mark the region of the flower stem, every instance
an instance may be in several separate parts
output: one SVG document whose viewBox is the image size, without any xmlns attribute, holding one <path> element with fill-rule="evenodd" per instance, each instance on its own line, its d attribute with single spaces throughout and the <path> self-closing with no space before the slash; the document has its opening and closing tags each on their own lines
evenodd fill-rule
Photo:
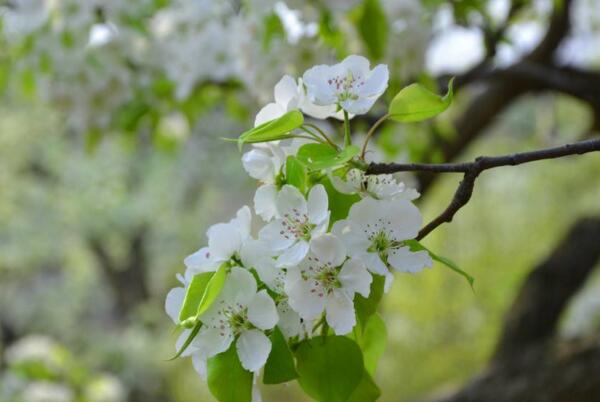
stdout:
<svg viewBox="0 0 600 402">
<path fill-rule="evenodd" d="M 389 118 L 389 114 L 385 114 L 379 119 L 375 122 L 368 132 L 365 139 L 362 149 L 360 157 L 360 159 L 364 161 L 368 143 L 378 127 L 386 120 Z"/>
<path fill-rule="evenodd" d="M 303 126 L 309 127 L 317 131 L 327 142 L 330 145 L 337 150 L 337 146 L 330 138 L 326 133 L 317 126 L 313 124 L 307 123 Z"/>
<path fill-rule="evenodd" d="M 351 145 L 350 131 L 350 126 L 348 113 L 345 109 L 343 112 L 344 118 L 344 126 L 345 134 L 344 139 L 345 147 L 347 147 Z"/>
</svg>

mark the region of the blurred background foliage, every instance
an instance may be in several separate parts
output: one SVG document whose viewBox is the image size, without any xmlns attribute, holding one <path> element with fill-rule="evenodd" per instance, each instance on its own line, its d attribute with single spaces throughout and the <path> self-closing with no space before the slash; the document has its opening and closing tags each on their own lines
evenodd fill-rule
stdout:
<svg viewBox="0 0 600 402">
<path fill-rule="evenodd" d="M 255 184 L 243 171 L 236 147 L 219 138 L 234 137 L 251 125 L 256 111 L 271 98 L 273 85 L 286 73 L 298 76 L 312 64 L 333 62 L 355 52 L 391 66 L 390 99 L 400 87 L 417 80 L 436 88 L 443 76 L 465 74 L 483 61 L 501 67 L 513 64 L 539 44 L 560 1 L 457 0 L 270 1 L 120 0 L 11 0 L 2 4 L 0 146 L 0 400 L 11 402 L 93 402 L 154 401 L 195 402 L 212 400 L 188 361 L 165 362 L 173 353 L 174 335 L 163 309 L 164 294 L 176 283 L 175 273 L 182 270 L 182 259 L 203 244 L 205 227 L 230 216 L 241 202 L 250 204 Z M 472 201 L 451 224 L 438 229 L 425 243 L 437 252 L 450 257 L 477 279 L 474 293 L 463 280 L 440 265 L 418 276 L 399 275 L 382 308 L 389 332 L 389 344 L 376 378 L 383 391 L 382 401 L 408 401 L 461 383 L 483 367 L 495 345 L 504 314 L 526 273 L 549 252 L 578 216 L 600 214 L 600 160 L 592 155 L 488 172 L 479 181 Z M 470 159 L 481 154 L 500 154 L 576 141 L 594 124 L 594 113 L 581 99 L 554 92 L 529 94 L 515 101 L 478 139 L 462 149 L 459 159 Z M 441 145 L 460 135 L 453 123 L 483 89 L 476 85 L 459 91 L 454 107 L 434 122 L 408 126 L 384 125 L 372 154 L 385 160 L 443 161 Z M 600 66 L 600 11 L 595 0 L 576 0 L 572 6 L 572 28 L 553 57 L 562 64 L 592 69 Z M 570 305 L 560 327 L 565 338 L 600 328 L 600 277 L 596 274 Z M 440 177 L 420 202 L 426 220 L 435 216 L 451 198 L 459 177 Z M 306 401 L 294 385 L 265 389 L 265 401 Z M 363 132 L 384 109 L 382 101 L 367 118 L 352 123 L 357 132 Z M 330 121 L 327 128 L 339 132 L 339 123 Z M 414 176 L 404 178 L 418 186 Z"/>
</svg>

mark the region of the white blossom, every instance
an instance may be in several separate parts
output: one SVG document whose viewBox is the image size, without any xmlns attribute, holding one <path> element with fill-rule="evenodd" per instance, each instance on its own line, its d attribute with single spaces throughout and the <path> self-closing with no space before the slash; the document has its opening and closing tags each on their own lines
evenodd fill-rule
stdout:
<svg viewBox="0 0 600 402">
<path fill-rule="evenodd" d="M 274 302 L 265 290 L 257 291 L 257 285 L 255 279 L 249 271 L 238 267 L 232 267 L 220 296 L 200 318 L 203 324 L 201 329 L 188 348 L 187 353 L 196 357 L 195 366 L 202 370 L 202 361 L 227 350 L 235 339 L 237 352 L 242 366 L 249 371 L 256 372 L 265 364 L 271 349 L 271 342 L 263 331 L 271 329 L 276 325 L 278 318 L 276 307 Z"/>
<path fill-rule="evenodd" d="M 388 199 L 401 198 L 411 201 L 419 197 L 420 194 L 414 189 L 406 187 L 403 182 L 397 182 L 393 175 L 389 174 L 377 175 L 368 175 L 359 169 L 350 169 L 346 174 L 344 179 L 334 174 L 330 174 L 330 178 L 333 186 L 340 192 L 346 194 L 359 194 L 364 197 L 371 197 L 377 199 Z"/>
<path fill-rule="evenodd" d="M 251 223 L 251 212 L 248 206 L 244 206 L 237 212 L 236 217 L 227 223 L 220 223 L 213 225 L 207 230 L 208 246 L 202 248 L 184 259 L 184 263 L 188 269 L 186 272 L 186 279 L 190 280 L 193 275 L 198 273 L 214 271 L 220 267 L 223 263 L 237 259 L 239 260 L 240 252 L 244 242 L 250 237 Z"/>
<path fill-rule="evenodd" d="M 397 271 L 414 273 L 432 265 L 431 258 L 426 251 L 412 252 L 404 241 L 415 238 L 422 224 L 422 217 L 417 207 L 405 199 L 383 200 L 376 200 L 372 198 L 366 198 L 352 206 L 347 219 L 336 222 L 331 231 L 341 238 L 347 247 L 350 256 L 361 259 L 371 272 L 381 275 L 388 275 L 390 267 Z"/>
<path fill-rule="evenodd" d="M 285 287 L 286 292 L 289 296 L 289 304 L 304 320 L 312 320 L 318 317 L 322 312 L 326 310 L 326 321 L 338 335 L 346 334 L 353 328 L 356 322 L 353 300 L 356 292 L 368 298 L 372 278 L 362 261 L 353 258 L 347 259 L 346 248 L 338 238 L 331 234 L 325 234 L 312 239 L 310 247 L 310 252 L 302 262 L 296 267 L 289 269 Z"/>
<path fill-rule="evenodd" d="M 303 80 L 306 86 L 309 99 L 315 104 L 324 106 L 337 105 L 349 113 L 356 114 L 363 114 L 369 111 L 375 102 L 383 93 L 388 86 L 389 72 L 387 66 L 381 64 L 371 70 L 367 59 L 361 56 L 351 55 L 346 58 L 340 63 L 332 66 L 320 65 L 313 67 L 304 73 Z"/>
<path fill-rule="evenodd" d="M 335 105 L 319 106 L 312 103 L 306 95 L 305 88 L 301 79 L 297 83 L 294 78 L 285 74 L 275 86 L 274 91 L 274 102 L 268 104 L 259 111 L 255 119 L 255 127 L 266 122 L 280 117 L 289 111 L 301 109 L 305 114 L 318 119 L 323 119 L 333 116 L 340 118 L 336 113 L 336 109 Z"/>
<path fill-rule="evenodd" d="M 305 257 L 309 249 L 309 242 L 313 236 L 324 233 L 327 229 L 329 221 L 328 200 L 325 188 L 320 184 L 313 187 L 308 196 L 308 202 L 296 187 L 289 185 L 284 185 L 278 195 L 276 205 L 278 218 L 267 224 L 259 233 L 259 238 L 267 243 L 271 249 L 282 254 L 278 257 L 278 265 L 287 267 L 295 265 Z"/>
</svg>

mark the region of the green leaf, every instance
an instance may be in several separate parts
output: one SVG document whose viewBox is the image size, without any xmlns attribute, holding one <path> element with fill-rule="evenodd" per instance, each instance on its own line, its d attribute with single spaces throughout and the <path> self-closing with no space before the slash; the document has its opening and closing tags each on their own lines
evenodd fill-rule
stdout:
<svg viewBox="0 0 600 402">
<path fill-rule="evenodd" d="M 300 385 L 307 394 L 319 402 L 346 402 L 361 381 L 364 371 L 362 354 L 360 349 L 354 341 L 346 337 L 340 336 L 330 336 L 324 337 L 320 336 L 302 342 L 296 351 L 298 378 Z"/>
<path fill-rule="evenodd" d="M 181 356 L 183 352 L 187 349 L 193 340 L 197 335 L 202 325 L 202 323 L 201 322 L 197 322 L 191 331 L 188 337 L 184 343 L 179 351 L 178 350 L 175 356 L 168 360 L 174 360 Z"/>
<path fill-rule="evenodd" d="M 427 251 L 432 259 L 443 264 L 449 268 L 465 278 L 469 284 L 474 291 L 474 283 L 475 279 L 471 275 L 459 268 L 457 264 L 451 260 L 445 257 L 437 255 L 417 241 L 417 240 L 406 240 L 405 242 L 413 252 L 418 251 Z"/>
<path fill-rule="evenodd" d="M 246 143 L 254 143 L 272 141 L 290 137 L 290 132 L 295 129 L 300 127 L 303 123 L 303 114 L 297 110 L 293 110 L 276 119 L 266 122 L 243 133 L 238 140 L 238 144 L 240 148 Z"/>
<path fill-rule="evenodd" d="M 358 320 L 362 327 L 365 328 L 371 316 L 377 312 L 377 309 L 384 293 L 385 281 L 385 277 L 381 275 L 373 275 L 373 281 L 371 284 L 371 289 L 368 299 L 357 293 L 354 299 L 355 310 Z"/>
<path fill-rule="evenodd" d="M 310 169 L 317 170 L 332 168 L 340 166 L 346 163 L 360 152 L 360 149 L 356 146 L 351 145 L 339 152 L 329 145 L 323 144 L 309 143 L 311 144 L 306 144 L 299 148 L 297 155 L 298 160 Z"/>
<path fill-rule="evenodd" d="M 367 371 L 364 371 L 361 381 L 348 400 L 348 402 L 375 402 L 381 395 L 381 391 Z"/>
<path fill-rule="evenodd" d="M 253 377 L 252 373 L 244 369 L 240 363 L 235 344 L 236 343 L 232 343 L 228 350 L 208 359 L 207 366 L 207 379 L 208 387 L 211 392 L 219 402 L 251 402 L 252 396 L 252 385 Z"/>
<path fill-rule="evenodd" d="M 306 191 L 307 177 L 306 170 L 304 166 L 296 157 L 292 156 L 288 156 L 286 163 L 286 182 L 296 187 L 303 193 Z"/>
<path fill-rule="evenodd" d="M 453 78 L 449 84 L 448 91 L 446 95 L 442 97 L 435 94 L 419 84 L 415 83 L 403 88 L 393 99 L 389 107 L 389 112 L 390 118 L 399 122 L 417 122 L 431 118 L 445 111 L 451 105 L 453 98 Z"/>
<path fill-rule="evenodd" d="M 208 310 L 208 309 L 214 302 L 221 292 L 225 283 L 227 275 L 227 268 L 226 263 L 223 263 L 210 279 L 206 286 L 206 289 L 200 302 L 197 309 L 197 317 L 199 317 Z"/>
<path fill-rule="evenodd" d="M 296 370 L 293 355 L 289 348 L 288 344 L 283 335 L 279 327 L 275 327 L 270 337 L 272 348 L 264 368 L 263 379 L 263 384 L 278 384 L 290 381 L 298 377 L 298 374 Z"/>
<path fill-rule="evenodd" d="M 214 275 L 214 272 L 207 272 L 195 275 L 187 289 L 182 307 L 180 311 L 179 318 L 180 322 L 192 317 L 196 317 L 200 303 L 205 294 L 208 283 Z"/>
<path fill-rule="evenodd" d="M 365 0 L 361 8 L 361 12 L 357 22 L 358 31 L 367 48 L 370 57 L 375 60 L 381 59 L 385 54 L 389 30 L 389 24 L 385 12 L 380 4 L 379 0 Z"/>
<path fill-rule="evenodd" d="M 379 314 L 373 314 L 368 320 L 361 334 L 357 338 L 357 342 L 362 349 L 365 368 L 370 375 L 374 375 L 379 361 L 383 354 L 384 353 L 387 341 L 387 331 L 385 323 Z"/>
<path fill-rule="evenodd" d="M 277 14 L 273 12 L 265 16 L 263 20 L 265 30 L 263 36 L 262 45 L 263 51 L 268 52 L 273 39 L 278 38 L 285 38 L 285 30 L 280 18 Z"/>
<path fill-rule="evenodd" d="M 325 188 L 328 195 L 329 207 L 331 213 L 330 218 L 330 227 L 337 221 L 346 218 L 352 205 L 361 200 L 360 196 L 356 194 L 350 195 L 341 193 L 336 190 L 331 183 L 330 179 L 326 176 L 319 181 Z"/>
</svg>

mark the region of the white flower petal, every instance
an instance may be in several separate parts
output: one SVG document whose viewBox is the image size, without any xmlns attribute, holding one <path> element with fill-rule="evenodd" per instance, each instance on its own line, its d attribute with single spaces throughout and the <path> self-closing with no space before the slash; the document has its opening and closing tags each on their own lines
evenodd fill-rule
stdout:
<svg viewBox="0 0 600 402">
<path fill-rule="evenodd" d="M 389 273 L 389 271 L 385 263 L 381 259 L 378 253 L 372 252 L 365 252 L 357 257 L 362 260 L 369 271 L 373 273 L 381 275 L 385 275 Z"/>
<path fill-rule="evenodd" d="M 370 75 L 365 82 L 359 89 L 359 93 L 361 96 L 378 98 L 387 89 L 389 77 L 389 71 L 387 65 L 379 64 L 371 71 Z"/>
<path fill-rule="evenodd" d="M 201 356 L 202 355 L 195 353 L 197 354 L 192 355 L 192 360 L 193 366 L 195 370 L 200 376 L 202 380 L 206 380 L 207 378 L 207 362 L 206 358 Z"/>
<path fill-rule="evenodd" d="M 356 259 L 351 259 L 345 262 L 338 276 L 343 288 L 354 293 L 360 293 L 363 297 L 368 297 L 370 292 L 370 287 L 372 280 L 372 276 L 367 270 L 363 262 Z"/>
<path fill-rule="evenodd" d="M 323 185 L 319 184 L 312 188 L 309 194 L 308 199 L 307 207 L 309 222 L 313 224 L 319 224 L 329 217 L 328 204 L 328 197 L 325 189 Z"/>
<path fill-rule="evenodd" d="M 350 113 L 357 114 L 364 114 L 368 112 L 372 107 L 376 100 L 375 98 L 360 98 L 356 99 L 348 99 L 340 102 L 341 107 L 345 110 Z"/>
<path fill-rule="evenodd" d="M 269 103 L 260 110 L 256 116 L 254 126 L 256 127 L 269 121 L 273 120 L 282 116 L 286 111 L 282 106 L 276 103 Z"/>
<path fill-rule="evenodd" d="M 278 316 L 275 304 L 273 300 L 265 290 L 260 290 L 255 296 L 248 306 L 248 320 L 255 326 L 260 329 L 265 330 L 273 328 L 277 324 Z"/>
<path fill-rule="evenodd" d="M 186 290 L 181 287 L 177 287 L 170 290 L 166 297 L 165 304 L 165 309 L 167 313 L 174 323 L 178 324 L 180 311 L 185 297 Z"/>
<path fill-rule="evenodd" d="M 309 249 L 309 243 L 304 240 L 299 240 L 291 247 L 287 249 L 278 257 L 277 262 L 277 266 L 282 267 L 292 267 L 296 265 L 303 260 L 308 253 Z"/>
<path fill-rule="evenodd" d="M 281 79 L 275 86 L 274 90 L 274 94 L 275 102 L 283 108 L 286 112 L 291 110 L 296 107 L 297 107 L 299 95 L 298 90 L 298 85 L 292 77 L 288 75 L 284 75 Z"/>
<path fill-rule="evenodd" d="M 267 182 L 272 181 L 278 172 L 276 170 L 276 166 L 271 155 L 266 150 L 258 148 L 255 148 L 243 154 L 242 159 L 242 164 L 247 173 L 253 178 L 259 180 Z"/>
<path fill-rule="evenodd" d="M 210 227 L 207 232 L 209 249 L 211 254 L 210 258 L 214 261 L 219 261 L 221 262 L 229 260 L 234 254 L 240 250 L 242 242 L 241 236 L 235 225 L 228 223 L 219 223 Z"/>
<path fill-rule="evenodd" d="M 283 224 L 283 219 L 277 219 L 270 222 L 259 231 L 259 239 L 265 242 L 273 251 L 279 251 L 287 249 L 295 243 L 296 239 L 288 233 L 286 228 Z"/>
<path fill-rule="evenodd" d="M 248 305 L 254 297 L 256 293 L 257 287 L 256 281 L 253 275 L 245 269 L 237 267 L 233 267 L 230 272 L 227 278 L 221 293 L 220 298 L 230 304 L 239 304 L 242 306 L 248 306 Z"/>
<path fill-rule="evenodd" d="M 369 61 L 365 57 L 357 55 L 349 55 L 340 63 L 345 69 L 350 71 L 354 77 L 360 76 L 364 77 L 368 74 L 370 69 L 370 65 Z"/>
<path fill-rule="evenodd" d="M 289 305 L 285 300 L 277 306 L 277 310 L 279 318 L 277 325 L 280 329 L 287 340 L 292 337 L 301 335 L 303 331 L 304 327 L 302 321 L 300 317 Z"/>
<path fill-rule="evenodd" d="M 323 234 L 312 239 L 310 243 L 310 248 L 312 253 L 319 258 L 320 262 L 328 263 L 335 267 L 340 266 L 346 258 L 346 248 L 340 239 L 336 236 L 332 234 Z"/>
<path fill-rule="evenodd" d="M 291 307 L 295 311 L 305 320 L 312 320 L 322 313 L 325 307 L 325 299 L 323 290 L 319 291 L 311 292 L 312 289 L 309 283 L 303 280 L 298 269 L 294 268 L 289 270 L 286 278 L 285 291 L 289 297 L 288 302 Z"/>
<path fill-rule="evenodd" d="M 432 266 L 432 260 L 427 251 L 421 251 L 413 252 L 407 247 L 404 247 L 388 251 L 388 262 L 395 270 L 403 272 L 415 273 L 421 271 L 423 268 Z"/>
<path fill-rule="evenodd" d="M 336 335 L 344 335 L 350 332 L 356 323 L 354 307 L 352 299 L 344 292 L 339 290 L 336 290 L 327 296 L 326 313 L 326 318 L 327 322 L 333 329 Z"/>
<path fill-rule="evenodd" d="M 192 349 L 193 353 L 199 354 L 200 357 L 209 358 L 225 351 L 228 350 L 233 341 L 234 337 L 230 327 L 227 325 L 222 327 L 203 327 L 199 332 L 190 345 L 188 349 Z"/>
<path fill-rule="evenodd" d="M 210 251 L 208 247 L 204 247 L 195 252 L 184 259 L 184 263 L 187 268 L 185 275 L 185 279 L 189 282 L 193 277 L 195 275 L 199 273 L 215 271 L 221 263 L 219 261 L 215 261 L 210 257 L 212 257 Z"/>
<path fill-rule="evenodd" d="M 255 372 L 264 366 L 270 353 L 272 345 L 268 337 L 261 331 L 254 329 L 242 332 L 236 344 L 237 351 L 242 365 L 248 371 Z"/>
<path fill-rule="evenodd" d="M 384 292 L 387 293 L 389 292 L 394 281 L 394 277 L 392 273 L 390 272 L 388 272 L 385 276 L 384 288 Z"/>
<path fill-rule="evenodd" d="M 250 237 L 251 225 L 252 214 L 250 209 L 248 206 L 244 206 L 238 210 L 235 218 L 230 221 L 230 224 L 233 225 L 240 234 L 242 242 Z"/>
<path fill-rule="evenodd" d="M 302 216 L 307 214 L 307 203 L 303 195 L 296 187 L 289 185 L 284 185 L 279 192 L 277 199 L 277 208 L 279 215 L 283 217 L 287 215 L 292 217 L 297 216 Z"/>
<path fill-rule="evenodd" d="M 337 96 L 333 89 L 333 87 L 328 84 L 327 80 L 331 78 L 333 75 L 332 67 L 325 65 L 318 65 L 311 68 L 305 72 L 302 78 L 307 90 L 308 97 L 312 103 L 323 106 L 334 105 L 337 101 Z"/>
<path fill-rule="evenodd" d="M 259 187 L 256 192 L 254 197 L 254 201 L 255 211 L 257 215 L 261 216 L 262 219 L 267 222 L 276 217 L 277 213 L 276 203 L 277 195 L 277 189 L 275 185 L 270 184 L 266 184 Z"/>
</svg>

